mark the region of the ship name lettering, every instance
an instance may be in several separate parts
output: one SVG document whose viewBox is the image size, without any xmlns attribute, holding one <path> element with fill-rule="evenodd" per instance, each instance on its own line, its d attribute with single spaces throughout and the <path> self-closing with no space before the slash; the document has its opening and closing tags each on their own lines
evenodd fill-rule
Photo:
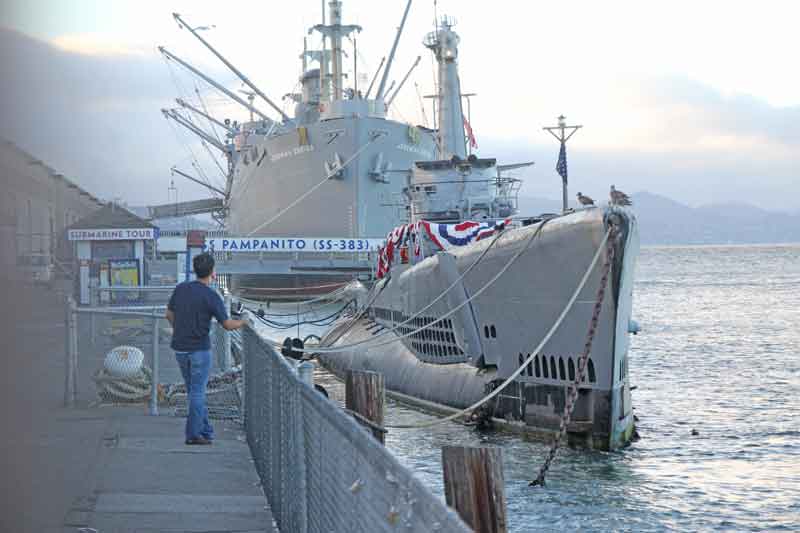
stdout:
<svg viewBox="0 0 800 533">
<path fill-rule="evenodd" d="M 432 159 L 433 155 L 430 151 L 426 150 L 423 148 L 410 145 L 405 143 L 402 143 L 396 146 L 397 149 L 402 151 L 416 154 L 421 155 L 428 159 Z"/>
<path fill-rule="evenodd" d="M 302 146 L 298 146 L 291 149 L 286 150 L 274 153 L 270 155 L 270 160 L 273 162 L 286 158 L 295 156 L 314 151 L 315 149 L 313 145 L 304 145 Z"/>
</svg>

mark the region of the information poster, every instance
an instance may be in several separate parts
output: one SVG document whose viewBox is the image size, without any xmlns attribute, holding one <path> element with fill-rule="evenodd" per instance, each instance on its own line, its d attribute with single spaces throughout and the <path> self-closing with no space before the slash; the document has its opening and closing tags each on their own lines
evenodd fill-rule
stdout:
<svg viewBox="0 0 800 533">
<path fill-rule="evenodd" d="M 127 286 L 134 287 L 140 285 L 139 274 L 139 259 L 122 259 L 120 260 L 108 260 L 111 287 L 112 286 Z M 139 301 L 140 296 L 139 292 L 112 292 L 111 303 L 129 303 Z"/>
</svg>

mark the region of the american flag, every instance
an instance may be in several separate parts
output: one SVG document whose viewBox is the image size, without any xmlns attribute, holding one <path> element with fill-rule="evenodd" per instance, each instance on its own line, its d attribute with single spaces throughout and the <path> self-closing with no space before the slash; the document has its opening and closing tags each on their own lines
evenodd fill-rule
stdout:
<svg viewBox="0 0 800 533">
<path fill-rule="evenodd" d="M 557 172 L 561 176 L 564 183 L 567 183 L 567 177 L 568 175 L 567 170 L 567 166 L 566 147 L 564 142 L 562 142 L 556 167 Z"/>
<path fill-rule="evenodd" d="M 477 142 L 475 137 L 471 126 L 466 117 L 463 117 L 463 121 L 466 133 L 468 138 L 469 144 L 473 150 L 478 148 Z"/>
</svg>

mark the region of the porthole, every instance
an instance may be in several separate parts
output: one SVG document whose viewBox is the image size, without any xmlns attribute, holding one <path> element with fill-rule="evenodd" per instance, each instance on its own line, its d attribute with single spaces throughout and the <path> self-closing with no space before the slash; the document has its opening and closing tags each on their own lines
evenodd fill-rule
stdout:
<svg viewBox="0 0 800 533">
<path fill-rule="evenodd" d="M 549 371 L 548 367 L 547 358 L 546 356 L 542 356 L 542 365 L 543 377 L 545 378 L 549 378 Z"/>
<path fill-rule="evenodd" d="M 484 333 L 486 338 L 489 338 L 490 334 L 488 325 L 484 325 Z"/>
<path fill-rule="evenodd" d="M 558 377 L 556 369 L 556 364 L 555 357 L 551 355 L 550 360 L 550 364 L 551 378 L 554 379 L 558 379 Z"/>
<path fill-rule="evenodd" d="M 558 360 L 559 368 L 559 375 L 561 380 L 566 381 L 566 374 L 564 361 L 562 357 L 559 357 L 559 362 Z"/>
<path fill-rule="evenodd" d="M 490 328 L 490 334 L 492 338 L 496 338 L 497 336 L 495 325 L 491 325 Z"/>
<path fill-rule="evenodd" d="M 568 362 L 569 380 L 574 382 L 575 378 L 575 369 L 572 357 L 568 358 Z"/>
</svg>

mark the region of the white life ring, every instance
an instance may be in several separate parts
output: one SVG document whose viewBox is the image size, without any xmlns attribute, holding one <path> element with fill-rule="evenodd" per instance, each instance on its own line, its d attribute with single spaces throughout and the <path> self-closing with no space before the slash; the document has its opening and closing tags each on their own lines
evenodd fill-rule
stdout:
<svg viewBox="0 0 800 533">
<path fill-rule="evenodd" d="M 144 361 L 144 353 L 139 348 L 131 346 L 119 346 L 114 348 L 106 354 L 104 362 L 104 369 L 114 377 L 127 378 L 133 377 L 139 374 L 142 368 Z"/>
</svg>

